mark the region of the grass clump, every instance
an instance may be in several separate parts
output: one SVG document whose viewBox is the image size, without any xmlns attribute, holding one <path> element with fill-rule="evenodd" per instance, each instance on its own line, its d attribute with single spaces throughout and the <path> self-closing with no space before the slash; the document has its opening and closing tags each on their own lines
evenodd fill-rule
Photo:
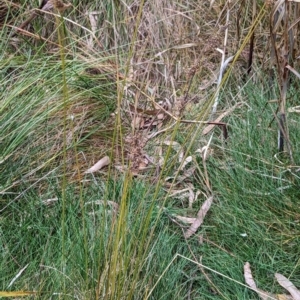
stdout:
<svg viewBox="0 0 300 300">
<path fill-rule="evenodd" d="M 249 261 L 259 289 L 276 294 L 285 293 L 274 280 L 274 272 L 285 274 L 299 287 L 299 209 L 297 205 L 299 180 L 299 162 L 296 96 L 297 83 L 291 81 L 287 95 L 287 123 L 292 154 L 278 151 L 276 137 L 277 133 L 276 110 L 279 104 L 266 96 L 280 90 L 275 84 L 268 86 L 264 70 L 266 45 L 256 44 L 257 55 L 250 69 L 247 43 L 253 41 L 252 29 L 267 41 L 265 31 L 268 25 L 266 6 L 270 4 L 212 1 L 210 6 L 196 1 L 158 2 L 102 2 L 98 5 L 85 1 L 74 1 L 72 9 L 66 10 L 63 16 L 42 13 L 21 32 L 11 26 L 24 22 L 28 3 L 20 3 L 14 19 L 3 21 L 1 46 L 2 56 L 0 68 L 0 203 L 1 291 L 32 291 L 30 298 L 47 299 L 258 299 L 258 295 L 244 284 L 243 267 Z M 190 225 L 183 222 L 195 218 L 202 204 L 211 195 L 214 201 L 201 227 L 189 238 L 184 234 Z M 85 172 L 105 155 L 111 161 L 107 167 L 92 173 Z M 219 66 L 221 61 L 235 54 L 226 66 Z M 216 114 L 211 114 L 214 103 L 217 109 Z M 218 78 L 221 68 L 225 79 Z M 207 125 L 215 127 L 209 132 Z"/>
</svg>

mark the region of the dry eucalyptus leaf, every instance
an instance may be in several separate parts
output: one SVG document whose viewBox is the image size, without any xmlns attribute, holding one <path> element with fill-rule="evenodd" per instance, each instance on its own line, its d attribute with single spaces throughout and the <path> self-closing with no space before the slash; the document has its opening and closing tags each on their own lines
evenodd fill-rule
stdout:
<svg viewBox="0 0 300 300">
<path fill-rule="evenodd" d="M 253 290 L 256 291 L 261 299 L 264 300 L 278 299 L 276 296 L 266 292 L 260 289 L 258 289 L 254 280 L 252 274 L 250 267 L 250 263 L 248 262 L 246 262 L 244 266 L 244 276 L 246 284 Z"/>
<path fill-rule="evenodd" d="M 192 236 L 202 224 L 207 213 L 210 208 L 213 201 L 213 196 L 211 196 L 204 202 L 201 208 L 198 213 L 196 218 L 192 225 L 190 227 L 184 234 L 185 238 L 188 238 Z"/>
<path fill-rule="evenodd" d="M 161 113 L 157 115 L 157 119 L 159 120 L 163 120 L 165 116 L 163 113 Z"/>
<path fill-rule="evenodd" d="M 300 113 L 300 106 L 294 106 L 296 107 L 292 107 L 288 108 L 288 112 Z"/>
<path fill-rule="evenodd" d="M 131 123 L 132 129 L 138 129 L 143 127 L 144 125 L 144 118 L 141 117 L 141 116 L 137 116 L 133 118 Z"/>
<path fill-rule="evenodd" d="M 293 283 L 284 276 L 278 273 L 275 273 L 275 277 L 280 285 L 288 291 L 291 295 L 294 300 L 300 300 L 300 291 L 295 287 Z"/>
<path fill-rule="evenodd" d="M 177 176 L 176 179 L 176 184 L 178 184 L 182 182 L 186 179 L 191 177 L 195 171 L 196 169 L 196 167 L 192 166 L 194 167 L 192 167 L 188 169 L 183 173 L 185 174 L 181 176 Z M 175 178 L 176 177 L 172 176 L 170 177 L 166 177 L 165 181 L 167 181 L 171 180 Z"/>
<path fill-rule="evenodd" d="M 196 198 L 195 199 L 195 194 L 193 190 L 194 188 L 192 184 L 191 185 L 190 187 L 189 185 L 189 208 L 192 208 L 192 205 Z"/>
<path fill-rule="evenodd" d="M 195 188 L 193 184 L 191 183 L 187 183 L 189 194 L 189 208 L 192 208 L 193 203 L 196 201 L 201 192 L 198 189 L 195 194 L 195 191 L 194 193 Z"/>
<path fill-rule="evenodd" d="M 250 267 L 250 263 L 248 262 L 246 262 L 244 266 L 244 276 L 246 284 L 252 289 L 256 291 L 257 289 L 257 287 L 252 275 L 252 273 Z"/>
<path fill-rule="evenodd" d="M 196 220 L 196 218 L 192 218 L 176 215 L 175 214 L 171 216 L 182 222 L 188 224 L 193 224 Z"/>
<path fill-rule="evenodd" d="M 193 159 L 192 156 L 188 156 L 184 161 L 181 167 L 180 166 L 180 170 L 183 170 L 188 163 L 192 162 Z"/>
<path fill-rule="evenodd" d="M 173 190 L 173 193 L 168 195 L 168 197 L 182 198 L 182 195 L 180 195 L 184 193 L 184 197 L 188 195 L 189 188 L 183 188 L 185 189 L 177 190 Z M 181 196 L 176 196 L 179 195 Z"/>
<path fill-rule="evenodd" d="M 105 166 L 109 165 L 110 161 L 110 158 L 107 156 L 105 156 L 94 165 L 85 172 L 85 174 L 92 173 L 93 173 L 99 170 Z"/>
<path fill-rule="evenodd" d="M 293 300 L 293 298 L 291 296 L 283 294 L 278 294 L 276 295 L 278 300 Z"/>
<path fill-rule="evenodd" d="M 158 129 L 162 128 L 163 124 L 163 122 L 159 122 L 157 126 L 157 130 Z"/>
</svg>

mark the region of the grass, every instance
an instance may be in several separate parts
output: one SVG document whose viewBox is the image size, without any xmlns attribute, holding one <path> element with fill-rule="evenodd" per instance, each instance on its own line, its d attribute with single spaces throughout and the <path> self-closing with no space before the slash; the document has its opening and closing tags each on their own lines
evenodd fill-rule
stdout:
<svg viewBox="0 0 300 300">
<path fill-rule="evenodd" d="M 91 44 L 89 27 L 91 18 L 82 12 L 86 8 L 95 12 L 96 8 L 89 3 L 73 1 L 78 10 L 69 11 L 67 17 L 77 22 L 71 23 L 65 20 L 63 33 L 68 38 L 66 44 L 57 41 L 57 28 L 62 20 L 44 29 L 42 17 L 34 21 L 34 32 L 46 39 L 19 37 L 11 42 L 9 27 L 2 27 L 0 78 L 0 203 L 1 291 L 34 291 L 33 299 L 259 299 L 257 295 L 244 285 L 243 266 L 249 261 L 259 289 L 276 294 L 285 293 L 273 278 L 276 272 L 283 274 L 299 287 L 299 196 L 299 148 L 298 113 L 287 115 L 295 165 L 291 163 L 286 153 L 277 153 L 277 124 L 273 119 L 276 106 L 268 97 L 268 86 L 259 60 L 255 61 L 253 78 L 245 83 L 242 60 L 238 60 L 220 89 L 218 110 L 226 111 L 237 104 L 236 109 L 225 117 L 229 135 L 226 141 L 218 127 L 208 136 L 202 135 L 203 123 L 209 117 L 215 92 L 213 68 L 218 70 L 220 58 L 211 50 L 220 45 L 224 36 L 211 25 L 211 20 L 225 21 L 222 4 L 217 2 L 213 9 L 195 2 L 178 1 L 173 4 L 152 2 L 139 7 L 144 13 L 140 16 L 134 2 L 126 6 L 103 2 L 101 7 L 108 17 L 100 14 L 97 20 L 99 29 L 92 33 L 99 38 Z M 205 199 L 212 194 L 214 202 L 202 225 L 192 237 L 186 240 L 183 233 L 189 226 L 179 222 L 175 216 L 195 217 Z M 156 113 L 153 100 L 166 108 L 171 102 L 170 114 L 200 123 L 177 123 L 165 113 L 162 127 L 154 125 Z M 108 167 L 93 174 L 85 174 L 86 170 L 107 154 L 112 162 Z M 297 106 L 297 82 L 292 82 L 288 94 L 289 106 Z M 150 130 L 135 126 L 137 117 L 153 124 Z M 209 156 L 206 161 L 196 151 L 209 144 Z M 249 39 L 246 25 L 252 20 L 246 18 L 240 31 L 243 38 Z M 235 48 L 234 33 L 230 24 L 229 29 L 230 47 Z M 145 143 L 145 137 L 160 130 L 166 130 Z M 186 157 L 192 158 L 192 162 L 182 167 Z M 198 195 L 191 205 L 191 191 Z M 144 169 L 147 155 L 155 164 L 148 163 Z M 245 6 L 244 10 L 251 14 L 251 7 Z M 199 44 L 195 45 L 195 35 L 200 39 Z M 142 113 L 131 111 L 136 106 Z"/>
</svg>

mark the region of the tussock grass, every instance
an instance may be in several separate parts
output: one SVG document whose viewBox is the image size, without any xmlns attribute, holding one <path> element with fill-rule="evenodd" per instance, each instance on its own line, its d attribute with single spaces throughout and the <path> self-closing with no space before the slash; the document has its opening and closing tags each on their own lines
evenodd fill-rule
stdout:
<svg viewBox="0 0 300 300">
<path fill-rule="evenodd" d="M 292 164 L 286 153 L 278 153 L 276 137 L 278 126 L 273 120 L 278 105 L 269 99 L 270 89 L 265 68 L 268 59 L 267 8 L 260 3 L 254 4 L 246 1 L 201 3 L 197 1 L 154 1 L 101 2 L 73 1 L 73 8 L 65 12 L 64 17 L 39 15 L 26 29 L 28 33 L 15 35 L 12 27 L 22 23 L 26 18 L 30 1 L 20 1 L 18 10 L 12 19 L 3 21 L 1 45 L 2 55 L 0 70 L 0 204 L 1 290 L 25 290 L 38 292 L 33 299 L 258 299 L 257 295 L 244 286 L 243 265 L 249 260 L 259 288 L 269 292 L 283 293 L 274 280 L 274 272 L 282 273 L 299 286 L 299 210 L 297 203 L 299 192 L 299 166 Z M 194 218 L 202 203 L 212 193 L 214 202 L 203 224 L 190 239 L 184 240 L 183 233 L 188 226 L 177 222 L 174 214 Z M 226 142 L 219 126 L 206 136 L 201 133 L 218 97 L 218 115 L 236 105 L 236 109 L 225 117 L 229 136 Z M 299 162 L 298 113 L 290 112 L 287 120 L 294 161 Z M 110 167 L 93 174 L 83 173 L 105 155 L 109 155 L 112 161 Z M 254 29 L 257 37 L 255 58 L 248 78 L 249 43 Z M 286 109 L 297 106 L 297 83 L 291 82 Z M 224 79 L 217 84 L 221 61 L 239 52 L 226 69 Z M 187 196 L 172 194 L 188 187 L 199 194 L 191 206 Z M 137 123 L 138 117 L 153 124 L 147 129 Z M 208 145 L 208 157 L 205 161 L 198 150 Z M 154 125 L 158 112 L 163 114 L 163 120 Z M 153 163 L 144 168 L 146 154 Z M 182 179 L 191 167 L 195 167 L 191 174 Z M 186 157 L 193 159 L 183 168 Z M 279 90 L 275 83 L 272 92 Z"/>
</svg>

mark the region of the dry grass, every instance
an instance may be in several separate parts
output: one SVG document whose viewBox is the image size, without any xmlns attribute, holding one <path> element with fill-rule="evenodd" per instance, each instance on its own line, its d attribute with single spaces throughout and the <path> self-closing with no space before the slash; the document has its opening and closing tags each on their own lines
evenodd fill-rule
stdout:
<svg viewBox="0 0 300 300">
<path fill-rule="evenodd" d="M 20 31 L 15 28 L 25 21 L 34 5 L 31 1 L 21 1 L 10 22 L 1 17 L 3 39 L 7 42 L 3 47 L 3 66 L 7 69 L 1 76 L 6 86 L 1 113 L 7 118 L 3 123 L 3 157 L 0 157 L 3 178 L 4 211 L 31 188 L 46 199 L 54 181 L 58 190 L 63 189 L 62 177 L 67 176 L 68 185 L 74 183 L 74 195 L 78 196 L 82 210 L 78 214 L 77 205 L 70 201 L 71 219 L 81 229 L 78 217 L 86 215 L 82 195 L 89 198 L 91 190 L 95 188 L 95 199 L 99 200 L 97 187 L 101 186 L 101 197 L 120 203 L 122 216 L 109 221 L 109 230 L 120 235 L 102 239 L 102 231 L 91 232 L 105 255 L 93 255 L 93 288 L 98 285 L 96 293 L 111 299 L 115 296 L 126 295 L 123 289 L 128 285 L 132 298 L 149 245 L 157 224 L 157 219 L 152 220 L 154 202 L 160 198 L 159 208 L 169 203 L 187 214 L 194 213 L 193 205 L 213 194 L 225 202 L 215 203 L 215 219 L 211 220 L 212 228 L 204 231 L 212 241 L 202 247 L 209 247 L 225 261 L 230 253 L 222 243 L 234 248 L 239 237 L 247 228 L 246 215 L 253 210 L 249 220 L 249 231 L 256 244 L 255 233 L 260 204 L 252 205 L 252 188 L 260 185 L 268 191 L 281 184 L 279 173 L 275 177 L 264 153 L 272 153 L 277 138 L 262 115 L 266 108 L 273 109 L 275 119 L 277 106 L 283 116 L 288 107 L 289 79 L 286 64 L 297 70 L 299 63 L 299 47 L 297 39 L 291 44 L 287 33 L 295 37 L 298 33 L 299 3 L 289 3 L 290 8 L 275 21 L 275 7 L 283 1 L 196 1 L 192 0 L 112 1 L 73 1 L 71 8 L 65 11 L 62 17 L 52 12 L 42 13 Z M 85 171 L 106 154 L 114 161 L 107 172 L 92 175 L 91 180 L 83 181 Z M 255 260 L 255 250 L 243 242 L 231 258 L 232 268 L 228 269 L 230 277 L 236 276 L 231 271 L 236 269 L 236 256 L 243 262 L 249 255 Z M 293 140 L 289 140 L 287 123 L 280 126 L 280 135 L 289 154 L 289 168 L 294 170 L 293 155 Z M 232 296 L 226 285 L 216 288 L 209 276 L 203 273 L 208 281 L 207 294 L 214 299 L 214 292 L 224 299 Z M 265 215 L 268 223 L 277 216 L 275 201 L 271 196 L 264 201 L 274 210 L 272 215 L 266 210 Z M 132 198 L 143 218 L 137 221 L 126 201 Z M 261 90 L 259 102 L 249 98 L 248 86 Z M 157 282 L 143 282 L 139 288 L 142 295 L 146 295 Z M 239 199 L 241 183 L 246 185 L 246 211 Z M 188 199 L 169 195 L 186 189 L 193 196 Z M 93 221 L 106 232 L 105 218 L 99 221 L 93 208 Z M 189 252 L 199 254 L 199 240 L 189 244 Z M 140 204 L 150 195 L 152 199 L 150 213 Z M 276 171 L 284 173 L 284 160 L 275 163 Z M 259 181 L 254 175 L 257 161 L 264 166 L 256 173 L 264 179 Z M 123 268 L 118 260 L 125 251 L 124 266 L 135 265 L 132 269 Z M 245 156 L 247 168 L 239 171 L 242 176 L 237 176 L 235 169 L 244 164 Z M 232 242 L 223 239 L 220 227 L 225 228 L 224 235 L 233 236 Z M 218 269 L 218 261 L 206 256 L 208 263 Z M 81 262 L 88 282 L 88 263 Z M 104 178 L 113 179 L 113 184 L 103 187 Z M 6 13 L 9 1 L 2 1 L 2 11 Z M 82 257 L 89 257 L 87 241 Z M 135 236 L 141 237 L 139 247 L 135 248 Z M 264 263 L 263 252 L 259 252 L 258 261 Z M 229 137 L 226 145 L 224 129 L 228 129 Z M 122 221 L 128 218 L 128 227 L 122 227 Z M 198 293 L 191 283 L 189 293 Z M 224 214 L 231 221 L 223 225 Z M 135 184 L 133 178 L 138 178 L 143 184 Z M 118 286 L 116 277 L 126 283 Z M 217 122 L 205 127 L 208 120 Z M 124 174 L 124 185 L 118 183 Z M 119 242 L 125 250 L 119 253 Z M 108 244 L 112 252 L 105 253 Z M 134 279 L 133 286 L 126 276 Z M 270 33 L 270 23 L 273 30 L 273 39 Z M 136 221 L 131 232 L 132 219 Z M 185 275 L 190 281 L 194 275 Z M 149 225 L 145 230 L 140 223 Z M 259 235 L 263 236 L 264 223 Z M 128 232 L 133 234 L 127 242 Z M 171 211 L 167 218 L 173 220 Z M 144 294 L 143 285 L 149 290 Z M 88 226 L 82 218 L 83 227 Z M 231 198 L 236 201 L 231 207 Z M 268 147 L 257 146 L 268 143 Z M 86 238 L 84 228 L 82 238 Z"/>
<path fill-rule="evenodd" d="M 248 101 L 241 99 L 238 89 L 245 85 L 247 81 L 253 81 L 267 92 L 271 89 L 265 85 L 264 74 L 274 74 L 277 65 L 277 75 L 269 78 L 273 83 L 273 99 L 278 99 L 281 117 L 277 118 L 275 109 L 275 116 L 281 127 L 280 133 L 292 160 L 292 146 L 289 141 L 288 128 L 284 123 L 288 82 L 287 70 L 284 66 L 289 62 L 281 59 L 290 53 L 290 65 L 297 69 L 298 46 L 295 38 L 289 50 L 287 30 L 290 30 L 290 35 L 296 36 L 298 28 L 297 17 L 298 3 L 289 3 L 290 8 L 275 21 L 276 9 L 282 8 L 283 2 L 261 4 L 244 1 L 212 1 L 205 3 L 194 1 L 179 1 L 175 2 L 154 0 L 150 2 L 129 1 L 125 3 L 109 3 L 102 2 L 94 6 L 90 4 L 73 2 L 73 7 L 64 12 L 65 40 L 64 50 L 68 63 L 83 66 L 74 72 L 68 73 L 70 99 L 67 110 L 61 110 L 51 115 L 50 126 L 56 125 L 56 132 L 51 132 L 51 139 L 57 140 L 49 149 L 54 157 L 62 149 L 64 142 L 63 123 L 64 115 L 75 120 L 70 126 L 66 135 L 68 148 L 72 143 L 72 137 L 84 141 L 81 145 L 83 150 L 80 160 L 80 175 L 86 170 L 86 160 L 91 165 L 113 148 L 113 156 L 117 165 L 124 164 L 124 157 L 135 175 L 144 170 L 155 170 L 154 164 L 159 164 L 158 149 L 151 147 L 171 138 L 171 132 L 177 125 L 179 133 L 186 137 L 180 142 L 186 145 L 186 156 L 196 141 L 206 141 L 201 136 L 203 121 L 214 120 L 223 122 L 218 116 L 228 115 L 232 108 Z M 50 12 L 39 16 L 10 41 L 12 51 L 21 56 L 31 47 L 35 47 L 51 58 L 52 62 L 59 61 L 60 57 L 57 35 L 53 28 L 57 27 L 58 18 Z M 19 17 L 14 20 L 15 27 L 27 18 L 29 5 L 20 1 Z M 99 121 L 95 111 L 107 110 L 106 118 Z M 107 100 L 98 102 L 97 97 L 103 97 L 103 92 Z M 62 98 L 59 94 L 53 101 L 60 102 Z M 268 30 L 272 22 L 273 38 Z M 97 85 L 106 86 L 104 90 L 97 89 Z M 197 135 L 191 136 L 197 126 Z M 279 52 L 283 44 L 285 52 Z M 109 110 L 107 102 L 113 102 Z M 278 85 L 280 94 L 276 96 Z M 35 142 L 40 144 L 42 137 Z M 72 166 L 69 172 L 74 175 Z M 282 141 L 280 151 L 284 150 Z M 7 24 L 7 29 L 11 30 L 11 26 Z M 67 166 L 74 165 L 72 161 Z M 101 138 L 105 132 L 105 139 Z M 114 108 L 118 109 L 112 114 Z"/>
</svg>

